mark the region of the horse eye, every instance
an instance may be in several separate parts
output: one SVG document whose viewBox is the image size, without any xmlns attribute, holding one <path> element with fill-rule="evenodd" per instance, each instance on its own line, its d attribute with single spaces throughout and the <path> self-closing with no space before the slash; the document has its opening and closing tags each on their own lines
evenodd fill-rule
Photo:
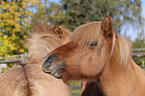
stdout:
<svg viewBox="0 0 145 96">
<path fill-rule="evenodd" d="M 87 46 L 93 47 L 97 46 L 97 42 L 93 41 L 91 42 L 87 42 Z"/>
</svg>

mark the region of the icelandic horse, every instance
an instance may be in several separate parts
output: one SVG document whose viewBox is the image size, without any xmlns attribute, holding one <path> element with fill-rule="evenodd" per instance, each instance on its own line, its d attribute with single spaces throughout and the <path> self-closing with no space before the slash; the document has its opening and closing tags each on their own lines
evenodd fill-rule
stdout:
<svg viewBox="0 0 145 96">
<path fill-rule="evenodd" d="M 84 79 L 98 82 L 99 87 L 102 91 L 105 96 L 145 96 L 145 74 L 144 70 L 139 67 L 133 60 L 131 54 L 131 45 L 129 41 L 114 31 L 112 22 L 110 17 L 106 15 L 106 18 L 101 22 L 94 22 L 85 24 L 78 27 L 73 33 L 70 41 L 64 45 L 61 46 L 49 53 L 43 62 L 42 67 L 44 72 L 51 74 L 56 77 L 61 77 L 64 82 L 65 82 L 69 80 L 79 80 Z"/>
<path fill-rule="evenodd" d="M 34 32 L 29 39 L 26 40 L 26 45 L 28 46 L 29 56 L 30 59 L 27 65 L 20 67 L 15 68 L 7 71 L 1 74 L 0 75 L 0 96 L 71 96 L 71 91 L 68 85 L 64 83 L 61 79 L 58 79 L 54 77 L 51 75 L 44 73 L 42 70 L 41 64 L 45 55 L 54 49 L 63 44 L 67 43 L 69 40 L 71 34 L 68 30 L 58 26 L 48 28 L 48 29 L 43 27 L 39 24 L 37 24 L 33 27 L 34 31 Z"/>
<path fill-rule="evenodd" d="M 102 91 L 98 84 L 98 82 L 94 81 L 86 80 L 82 79 L 84 80 L 81 80 L 81 96 L 105 96 Z M 85 23 L 86 24 L 91 22 L 87 21 L 83 23 Z"/>
</svg>

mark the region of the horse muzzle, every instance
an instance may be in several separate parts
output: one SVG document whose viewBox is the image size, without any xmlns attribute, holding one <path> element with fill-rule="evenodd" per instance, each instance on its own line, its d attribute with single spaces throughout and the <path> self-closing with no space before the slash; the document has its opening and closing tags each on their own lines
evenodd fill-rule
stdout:
<svg viewBox="0 0 145 96">
<path fill-rule="evenodd" d="M 44 72 L 52 75 L 57 78 L 61 78 L 62 76 L 62 74 L 64 70 L 66 67 L 67 66 L 63 63 L 58 62 L 58 56 L 54 54 L 53 55 L 47 56 L 46 60 L 45 58 L 42 64 L 42 68 Z"/>
</svg>

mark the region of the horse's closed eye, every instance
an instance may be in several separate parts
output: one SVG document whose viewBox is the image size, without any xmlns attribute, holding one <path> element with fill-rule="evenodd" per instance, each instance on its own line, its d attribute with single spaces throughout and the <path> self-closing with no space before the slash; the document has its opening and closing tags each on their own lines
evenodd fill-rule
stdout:
<svg viewBox="0 0 145 96">
<path fill-rule="evenodd" d="M 95 41 L 91 41 L 93 42 L 89 42 L 85 43 L 87 44 L 87 46 L 93 47 L 97 46 L 97 42 Z"/>
</svg>

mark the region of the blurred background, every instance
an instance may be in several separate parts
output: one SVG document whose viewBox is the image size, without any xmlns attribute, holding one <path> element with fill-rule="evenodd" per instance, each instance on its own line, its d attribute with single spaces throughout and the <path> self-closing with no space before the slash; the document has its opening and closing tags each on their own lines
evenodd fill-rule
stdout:
<svg viewBox="0 0 145 96">
<path fill-rule="evenodd" d="M 10 62 L 4 63 L 2 61 L 10 60 L 14 60 L 20 58 L 21 58 L 21 54 L 23 54 L 27 53 L 27 48 L 24 47 L 23 41 L 28 38 L 29 38 L 29 34 L 31 33 L 31 26 L 34 22 L 38 22 L 49 27 L 51 24 L 55 25 L 59 25 L 63 26 L 73 32 L 76 27 L 82 24 L 84 24 L 84 21 L 100 21 L 105 18 L 106 15 L 109 15 L 111 17 L 114 24 L 114 29 L 123 36 L 131 41 L 133 45 L 133 55 L 135 62 L 143 68 L 144 67 L 145 55 L 145 4 L 145 0 L 0 0 L 0 62 L 1 60 L 0 67 L 0 73 L 17 66 L 14 62 Z M 76 85 L 78 84 L 77 82 Z"/>
</svg>

